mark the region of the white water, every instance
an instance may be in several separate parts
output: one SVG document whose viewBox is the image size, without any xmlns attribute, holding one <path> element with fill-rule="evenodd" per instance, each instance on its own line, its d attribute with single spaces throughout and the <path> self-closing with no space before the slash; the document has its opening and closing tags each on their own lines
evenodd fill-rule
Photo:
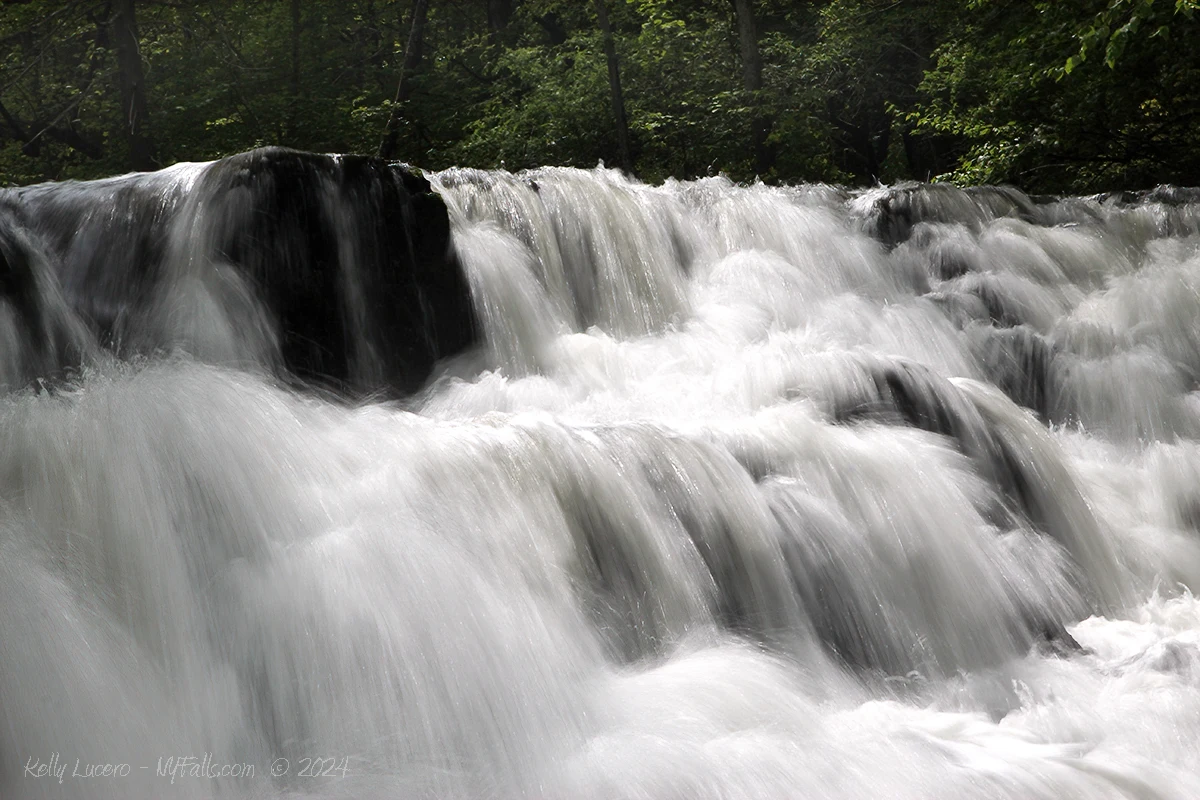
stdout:
<svg viewBox="0 0 1200 800">
<path fill-rule="evenodd" d="M 1038 225 L 1007 215 L 1004 195 L 922 194 L 926 223 L 891 252 L 866 234 L 875 193 L 848 199 L 831 189 L 737 188 L 719 179 L 646 188 L 608 172 L 548 169 L 525 175 L 455 172 L 438 175 L 485 330 L 486 348 L 457 358 L 409 408 L 381 404 L 351 409 L 285 392 L 258 377 L 183 359 L 97 367 L 60 394 L 13 394 L 0 401 L 0 797 L 691 798 L 1200 798 L 1200 581 L 1200 407 L 1192 390 L 1200 370 L 1200 211 L 1070 201 L 1038 208 Z M 1035 332 L 1058 348 L 1039 387 L 1049 428 L 990 384 L 1029 391 L 1035 362 L 1021 347 Z M 161 776 L 163 759 L 206 755 L 213 765 L 253 764 L 253 777 Z M 942 408 L 942 433 L 907 425 L 912 408 Z M 980 317 L 987 302 L 1026 326 L 1003 333 Z M 336 776 L 300 776 L 305 758 L 336 758 Z M 126 777 L 76 777 L 102 763 L 129 765 Z"/>
</svg>

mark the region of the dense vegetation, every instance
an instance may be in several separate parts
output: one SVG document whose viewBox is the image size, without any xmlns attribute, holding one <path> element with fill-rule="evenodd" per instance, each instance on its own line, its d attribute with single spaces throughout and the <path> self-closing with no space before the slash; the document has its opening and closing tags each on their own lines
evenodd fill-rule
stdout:
<svg viewBox="0 0 1200 800">
<path fill-rule="evenodd" d="M 205 160 L 267 143 L 334 152 L 378 152 L 432 169 L 447 166 L 624 165 L 647 180 L 725 173 L 739 180 L 865 182 L 912 178 L 1017 184 L 1030 191 L 1081 192 L 1200 180 L 1200 0 L 436 0 L 0 0 L 0 182 L 9 184 L 155 168 L 183 160 Z"/>
</svg>

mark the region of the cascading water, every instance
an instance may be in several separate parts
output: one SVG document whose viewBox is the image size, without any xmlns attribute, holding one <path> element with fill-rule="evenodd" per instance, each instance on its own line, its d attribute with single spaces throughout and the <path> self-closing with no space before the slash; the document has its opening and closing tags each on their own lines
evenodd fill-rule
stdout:
<svg viewBox="0 0 1200 800">
<path fill-rule="evenodd" d="M 413 177 L 401 188 L 381 166 L 307 161 L 287 192 L 262 184 L 283 179 L 231 161 L 75 187 L 25 189 L 0 219 L 0 377 L 10 392 L 0 400 L 0 797 L 679 798 L 1200 798 L 1200 423 L 1200 208 L 1185 194 L 1034 201 L 1013 190 L 771 188 L 708 180 L 648 187 L 606 170 L 447 171 L 428 178 L 448 209 L 455 257 L 437 269 L 463 270 L 478 322 L 453 315 L 455 276 L 434 274 L 407 197 L 426 197 Z M 345 403 L 278 381 L 286 371 L 329 369 L 354 393 L 388 384 L 405 388 L 430 354 L 443 357 L 425 388 L 402 402 Z M 418 327 L 430 344 L 398 368 L 388 343 Z M 322 298 L 334 309 L 311 325 L 302 316 Z M 388 325 L 381 302 L 419 322 Z M 138 201 L 93 202 L 139 185 Z"/>
</svg>

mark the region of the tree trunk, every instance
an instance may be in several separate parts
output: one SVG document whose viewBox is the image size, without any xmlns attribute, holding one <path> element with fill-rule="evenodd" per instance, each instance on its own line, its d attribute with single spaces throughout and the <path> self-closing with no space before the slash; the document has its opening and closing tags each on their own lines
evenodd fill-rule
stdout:
<svg viewBox="0 0 1200 800">
<path fill-rule="evenodd" d="M 368 0 L 365 15 L 367 26 L 363 40 L 363 45 L 372 55 L 369 61 L 371 82 L 383 86 L 382 75 L 385 59 L 381 45 L 382 39 L 382 29 L 377 9 L 373 0 Z M 359 82 L 365 82 L 365 78 Z"/>
<path fill-rule="evenodd" d="M 301 0 L 291 0 L 290 6 L 291 18 L 291 65 L 289 82 L 290 100 L 287 116 L 287 133 L 294 145 L 298 140 L 297 131 L 299 115 L 299 106 L 301 95 L 301 37 L 302 17 Z"/>
<path fill-rule="evenodd" d="M 290 86 L 293 97 L 299 96 L 300 87 L 300 64 L 302 11 L 301 6 L 301 0 L 291 0 L 291 63 Z"/>
<path fill-rule="evenodd" d="M 765 175 L 773 165 L 774 155 L 768 145 L 767 138 L 771 124 L 769 118 L 762 111 L 758 94 L 762 88 L 762 66 L 755 21 L 751 0 L 733 0 L 738 26 L 740 50 L 743 68 L 743 86 L 752 104 L 751 133 L 755 170 L 759 176 Z"/>
<path fill-rule="evenodd" d="M 615 123 L 620 162 L 623 169 L 627 172 L 632 171 L 632 160 L 628 125 L 621 84 L 619 64 L 611 28 L 607 13 L 605 0 L 595 0 L 596 11 L 603 39 L 603 44 L 607 61 L 612 109 Z"/>
<path fill-rule="evenodd" d="M 118 63 L 118 80 L 121 99 L 122 123 L 129 145 L 130 163 L 134 170 L 148 171 L 156 168 L 151 140 L 146 132 L 147 108 L 145 77 L 139 49 L 135 9 L 135 0 L 115 0 L 115 13 L 111 21 L 112 39 Z"/>
<path fill-rule="evenodd" d="M 426 22 L 429 0 L 415 0 L 409 36 L 407 41 L 394 100 L 378 153 L 379 157 L 389 159 L 394 156 L 398 142 L 399 132 L 399 125 L 403 107 L 411 95 L 411 76 L 420 61 L 424 27 Z"/>
<path fill-rule="evenodd" d="M 488 36 L 490 44 L 496 44 L 499 36 L 503 33 L 511 18 L 513 11 L 513 0 L 487 0 L 487 12 Z"/>
</svg>

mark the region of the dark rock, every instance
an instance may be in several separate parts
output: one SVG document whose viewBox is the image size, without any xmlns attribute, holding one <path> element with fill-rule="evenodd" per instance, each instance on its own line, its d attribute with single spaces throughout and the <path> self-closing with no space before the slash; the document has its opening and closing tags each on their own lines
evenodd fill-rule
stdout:
<svg viewBox="0 0 1200 800">
<path fill-rule="evenodd" d="M 92 350 L 92 343 L 84 327 L 66 306 L 57 287 L 49 256 L 43 244 L 25 228 L 18 215 L 11 209 L 0 207 L 0 362 L 0 388 L 10 390 L 81 365 Z"/>
<path fill-rule="evenodd" d="M 414 391 L 428 378 L 437 359 L 461 351 L 476 342 L 477 333 L 466 280 L 452 250 L 447 209 L 422 176 L 402 166 L 367 157 L 320 155 L 267 147 L 204 165 L 183 165 L 161 172 L 79 183 L 46 184 L 7 192 L 7 200 L 51 246 L 65 297 L 105 344 L 122 355 L 179 348 L 205 360 L 256 366 L 354 394 Z M 224 323 L 228 331 L 209 330 Z"/>
<path fill-rule="evenodd" d="M 968 331 L 972 351 L 990 381 L 1016 403 L 1035 412 L 1044 421 L 1051 418 L 1051 402 L 1060 396 L 1054 346 L 1026 324 L 1008 328 L 999 328 L 988 326 L 972 326 Z"/>
<path fill-rule="evenodd" d="M 904 243 L 913 233 L 915 227 L 922 223 L 959 223 L 974 231 L 980 230 L 987 221 L 1002 217 L 1015 217 L 1031 221 L 1039 220 L 1041 215 L 1036 205 L 1023 193 L 1011 187 L 974 187 L 963 189 L 947 184 L 901 184 L 890 188 L 870 190 L 851 201 L 852 213 L 859 217 L 862 229 L 889 247 Z"/>
</svg>

